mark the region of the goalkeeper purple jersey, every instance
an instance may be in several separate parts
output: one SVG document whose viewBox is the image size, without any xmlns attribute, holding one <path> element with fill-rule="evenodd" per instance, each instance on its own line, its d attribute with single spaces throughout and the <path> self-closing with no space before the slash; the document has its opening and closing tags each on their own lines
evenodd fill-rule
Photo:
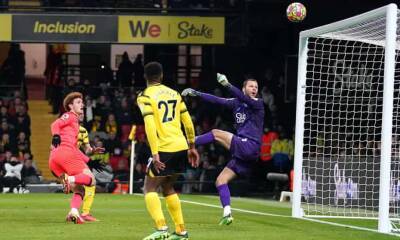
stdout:
<svg viewBox="0 0 400 240">
<path fill-rule="evenodd" d="M 212 103 L 216 103 L 232 109 L 235 122 L 236 135 L 244 139 L 252 140 L 254 142 L 258 145 L 261 145 L 261 140 L 263 132 L 264 114 L 264 107 L 262 99 L 252 99 L 251 97 L 244 95 L 242 91 L 232 85 L 231 84 L 228 88 L 230 92 L 234 97 L 229 99 L 217 97 L 216 96 L 204 93 L 200 93 L 199 96 L 204 100 Z"/>
</svg>

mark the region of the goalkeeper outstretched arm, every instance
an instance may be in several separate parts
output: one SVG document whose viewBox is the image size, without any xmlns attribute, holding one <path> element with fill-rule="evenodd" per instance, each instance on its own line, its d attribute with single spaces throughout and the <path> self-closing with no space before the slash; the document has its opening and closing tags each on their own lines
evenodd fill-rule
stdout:
<svg viewBox="0 0 400 240">
<path fill-rule="evenodd" d="M 218 104 L 222 105 L 229 108 L 233 108 L 234 104 L 233 103 L 233 99 L 222 98 L 209 94 L 194 90 L 195 89 L 188 88 L 184 90 L 183 89 L 182 96 L 197 96 L 201 98 L 203 100 L 211 103 Z"/>
</svg>

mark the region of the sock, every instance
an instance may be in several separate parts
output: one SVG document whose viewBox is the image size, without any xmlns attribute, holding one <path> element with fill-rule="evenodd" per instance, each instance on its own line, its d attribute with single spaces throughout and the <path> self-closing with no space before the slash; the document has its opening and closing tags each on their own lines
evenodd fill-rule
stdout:
<svg viewBox="0 0 400 240">
<path fill-rule="evenodd" d="M 217 187 L 219 193 L 221 205 L 223 206 L 224 210 L 224 216 L 231 214 L 230 210 L 230 193 L 229 188 L 227 184 L 224 184 Z M 229 207 L 225 209 L 226 206 L 229 206 Z"/>
<path fill-rule="evenodd" d="M 224 217 L 230 215 L 231 215 L 231 209 L 230 205 L 228 205 L 224 207 L 223 210 L 223 215 Z"/>
<path fill-rule="evenodd" d="M 155 223 L 157 229 L 160 230 L 166 230 L 167 227 L 166 224 L 165 218 L 161 207 L 161 203 L 157 193 L 155 192 L 150 192 L 146 194 L 145 195 L 145 200 L 146 206 L 148 211 Z"/>
<path fill-rule="evenodd" d="M 176 193 L 166 197 L 166 203 L 169 213 L 175 224 L 176 232 L 176 233 L 181 234 L 185 234 L 186 230 L 185 229 L 180 199 Z"/>
<path fill-rule="evenodd" d="M 82 214 L 89 214 L 90 210 L 94 200 L 96 186 L 84 186 L 85 190 L 85 195 L 83 201 L 82 210 Z"/>
<path fill-rule="evenodd" d="M 70 183 L 73 183 L 81 185 L 89 186 L 91 184 L 92 180 L 92 178 L 88 175 L 82 173 L 74 176 L 69 176 L 68 179 Z"/>
<path fill-rule="evenodd" d="M 202 135 L 196 137 L 195 140 L 195 145 L 202 145 L 210 143 L 214 141 L 215 139 L 213 134 L 210 130 L 210 132 L 208 132 Z"/>
<path fill-rule="evenodd" d="M 77 208 L 71 208 L 70 212 L 68 212 L 70 213 L 68 214 L 79 215 L 79 212 Z"/>
<path fill-rule="evenodd" d="M 83 196 L 79 193 L 74 193 L 71 200 L 70 205 L 71 209 L 79 209 L 82 203 Z"/>
</svg>

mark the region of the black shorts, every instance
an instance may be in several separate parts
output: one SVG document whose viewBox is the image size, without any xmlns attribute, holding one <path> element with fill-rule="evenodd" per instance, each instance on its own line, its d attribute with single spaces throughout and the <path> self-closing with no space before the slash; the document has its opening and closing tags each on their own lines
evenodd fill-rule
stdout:
<svg viewBox="0 0 400 240">
<path fill-rule="evenodd" d="M 159 152 L 160 161 L 164 163 L 165 165 L 165 169 L 158 172 L 156 171 L 152 162 L 149 163 L 147 170 L 147 175 L 151 177 L 164 176 L 170 176 L 176 174 L 183 174 L 186 170 L 186 169 L 188 162 L 187 150 L 182 150 L 184 151 L 172 152 Z"/>
</svg>

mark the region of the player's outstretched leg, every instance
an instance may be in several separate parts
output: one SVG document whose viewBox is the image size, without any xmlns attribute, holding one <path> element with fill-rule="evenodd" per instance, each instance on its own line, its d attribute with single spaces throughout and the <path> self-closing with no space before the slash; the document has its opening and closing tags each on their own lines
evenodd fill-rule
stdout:
<svg viewBox="0 0 400 240">
<path fill-rule="evenodd" d="M 223 208 L 223 216 L 220 221 L 218 225 L 229 225 L 233 222 L 232 211 L 231 213 L 230 191 L 228 185 L 229 182 L 236 177 L 236 174 L 230 169 L 226 167 L 225 167 L 218 177 L 216 181 L 216 186 L 218 190 L 219 195 L 221 204 Z"/>
<path fill-rule="evenodd" d="M 208 132 L 204 134 L 200 135 L 195 138 L 195 145 L 202 145 L 210 143 L 214 141 L 215 139 L 213 134 L 211 130 L 210 132 Z"/>
</svg>

